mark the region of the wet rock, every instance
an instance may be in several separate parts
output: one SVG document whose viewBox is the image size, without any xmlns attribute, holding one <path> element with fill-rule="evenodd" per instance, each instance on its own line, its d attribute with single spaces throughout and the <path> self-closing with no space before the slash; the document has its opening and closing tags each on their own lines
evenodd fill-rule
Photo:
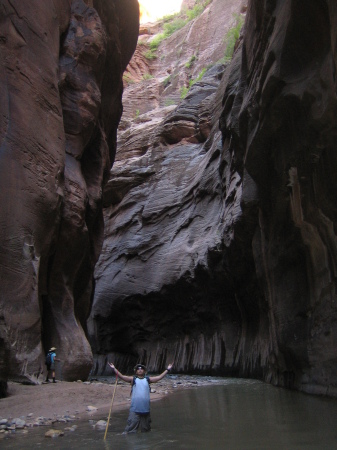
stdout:
<svg viewBox="0 0 337 450">
<path fill-rule="evenodd" d="M 107 422 L 103 420 L 99 420 L 99 421 L 95 423 L 94 428 L 98 430 L 102 430 L 106 429 L 107 423 Z"/>
<path fill-rule="evenodd" d="M 36 418 L 34 422 L 33 421 L 33 425 L 34 427 L 38 426 L 42 426 L 50 424 L 52 424 L 52 423 L 51 419 L 50 421 L 45 418 L 41 416 L 41 417 Z"/>
<path fill-rule="evenodd" d="M 68 419 L 67 420 L 71 421 L 76 420 L 76 416 L 75 415 L 72 415 L 68 416 L 64 416 Z"/>
<path fill-rule="evenodd" d="M 13 425 L 15 425 L 15 428 L 20 429 L 24 428 L 26 424 L 26 421 L 22 419 L 18 418 L 16 418 L 11 421 L 12 426 Z"/>
<path fill-rule="evenodd" d="M 50 429 L 45 433 L 45 437 L 50 438 L 55 438 L 60 437 L 64 435 L 64 433 L 63 431 L 54 429 Z"/>
<path fill-rule="evenodd" d="M 98 408 L 94 406 L 90 405 L 86 407 L 86 411 L 90 412 L 94 412 L 97 411 Z"/>
</svg>

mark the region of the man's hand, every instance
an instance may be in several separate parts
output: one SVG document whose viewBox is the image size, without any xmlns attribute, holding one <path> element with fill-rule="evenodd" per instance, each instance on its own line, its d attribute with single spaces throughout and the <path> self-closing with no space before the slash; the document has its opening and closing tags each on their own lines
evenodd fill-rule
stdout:
<svg viewBox="0 0 337 450">
<path fill-rule="evenodd" d="M 116 375 L 116 377 L 118 377 L 124 381 L 126 382 L 130 382 L 133 381 L 133 377 L 131 376 L 127 376 L 120 373 L 114 365 L 113 363 L 109 363 L 108 361 L 108 365 L 115 371 Z"/>
<path fill-rule="evenodd" d="M 168 371 L 170 371 L 173 366 L 173 364 L 169 364 L 167 368 Z"/>
</svg>

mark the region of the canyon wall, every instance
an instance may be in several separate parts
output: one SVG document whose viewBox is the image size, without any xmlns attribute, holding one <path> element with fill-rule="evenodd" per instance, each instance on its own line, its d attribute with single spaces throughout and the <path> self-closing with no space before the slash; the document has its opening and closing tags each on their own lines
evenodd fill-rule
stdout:
<svg viewBox="0 0 337 450">
<path fill-rule="evenodd" d="M 143 27 L 135 58 L 128 64 L 137 44 L 139 13 L 137 0 L 54 0 L 38 1 L 0 0 L 1 157 L 0 162 L 0 396 L 6 392 L 6 379 L 34 382 L 43 367 L 44 351 L 54 345 L 61 360 L 59 376 L 67 380 L 85 379 L 89 373 L 108 374 L 107 359 L 113 360 L 119 369 L 127 372 L 140 360 L 152 371 L 160 371 L 171 361 L 177 372 L 253 377 L 312 393 L 337 395 L 336 199 L 337 97 L 337 8 L 334 1 L 300 2 L 293 0 L 212 0 L 201 14 L 160 44 L 155 58 L 145 57 L 151 41 L 161 25 Z M 231 63 L 222 59 L 228 45 L 228 34 L 240 16 L 246 20 Z M 123 72 L 127 67 L 123 98 L 125 113 L 121 122 L 116 153 L 117 128 L 122 114 Z"/>
<path fill-rule="evenodd" d="M 155 78 L 127 88 L 124 94 L 127 116 L 120 132 L 116 161 L 104 194 L 106 228 L 102 253 L 95 271 L 95 292 L 88 330 L 95 357 L 94 373 L 109 373 L 106 363 L 109 358 L 122 370 L 129 370 L 137 360 L 147 364 L 150 371 L 160 371 L 171 361 L 176 371 L 261 378 L 274 384 L 314 393 L 337 395 L 337 374 L 336 219 L 335 151 L 337 147 L 336 50 L 337 8 L 332 1 L 306 3 L 289 0 L 250 0 L 241 41 L 230 64 L 216 64 L 209 68 L 202 79 L 194 84 L 184 100 L 177 99 L 177 90 L 192 77 L 183 67 L 190 59 L 179 62 L 179 75 L 167 86 L 164 67 L 175 75 L 173 64 L 187 39 L 195 33 L 200 46 L 207 40 L 210 28 L 218 32 L 234 3 L 213 0 L 201 16 L 161 44 L 157 67 L 147 62 L 149 71 Z M 174 104 L 162 104 L 166 93 Z M 237 13 L 246 9 L 237 4 Z"/>
<path fill-rule="evenodd" d="M 337 362 L 336 243 L 336 185 L 335 181 L 337 137 L 336 58 L 336 30 L 337 20 L 335 3 L 331 1 L 306 3 L 292 1 L 266 2 L 253 1 L 249 4 L 238 81 L 233 71 L 224 98 L 224 109 L 220 121 L 225 151 L 232 155 L 232 168 L 239 173 L 242 180 L 241 208 L 251 218 L 256 217 L 250 240 L 240 232 L 236 241 L 249 246 L 253 259 L 252 270 L 263 294 L 257 308 L 260 316 L 256 324 L 255 340 L 268 328 L 267 339 L 264 343 L 265 357 L 260 358 L 261 352 L 250 352 L 249 359 L 258 361 L 263 370 L 264 378 L 278 384 L 298 388 L 307 392 L 336 394 L 337 383 L 336 370 Z M 245 300 L 239 306 L 247 312 Z M 240 275 L 234 270 L 236 280 Z"/>
<path fill-rule="evenodd" d="M 0 50 L 1 54 L 0 79 L 1 91 L 0 228 L 0 278 L 1 282 L 0 307 L 0 381 L 5 384 L 7 378 L 34 382 L 44 365 L 44 353 L 52 346 L 57 347 L 57 354 L 61 361 L 61 374 L 63 379 L 86 379 L 92 366 L 92 353 L 86 337 L 86 321 L 91 305 L 93 270 L 101 249 L 103 236 L 102 191 L 115 156 L 116 132 L 122 111 L 122 75 L 136 46 L 139 28 L 139 9 L 137 0 L 112 0 L 108 2 L 97 0 L 56 0 L 37 1 L 1 0 Z"/>
<path fill-rule="evenodd" d="M 156 60 L 150 61 L 142 59 L 144 44 L 139 45 L 127 71 L 135 81 L 127 86 L 123 96 L 124 112 L 119 133 L 116 160 L 104 193 L 105 215 L 105 237 L 101 256 L 95 270 L 95 294 L 92 311 L 88 324 L 90 340 L 95 356 L 94 373 L 104 373 L 108 354 L 122 370 L 129 370 L 136 361 L 141 360 L 147 364 L 150 370 L 161 370 L 169 360 L 174 360 L 175 371 L 227 374 L 239 373 L 238 366 L 232 367 L 236 355 L 241 326 L 241 319 L 228 269 L 223 267 L 222 259 L 224 234 L 230 241 L 230 224 L 238 219 L 239 203 L 226 202 L 226 194 L 235 192 L 236 175 L 223 181 L 219 169 L 224 163 L 220 159 L 222 140 L 219 124 L 223 97 L 228 77 L 228 66 L 216 61 L 224 56 L 227 44 L 226 35 L 236 21 L 235 16 L 246 10 L 244 2 L 216 0 L 212 2 L 199 17 L 161 43 Z M 185 99 L 181 99 L 181 88 L 197 77 L 202 70 L 207 70 L 202 79 L 194 84 Z M 142 81 L 143 70 L 153 76 Z M 145 33 L 140 36 L 139 42 L 146 40 Z M 152 28 L 159 33 L 158 24 Z M 139 116 L 134 116 L 138 106 Z"/>
</svg>

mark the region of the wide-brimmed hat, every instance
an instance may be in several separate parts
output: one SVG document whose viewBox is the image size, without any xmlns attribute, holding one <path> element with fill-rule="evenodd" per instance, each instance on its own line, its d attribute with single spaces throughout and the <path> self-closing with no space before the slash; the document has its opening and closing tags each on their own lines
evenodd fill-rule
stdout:
<svg viewBox="0 0 337 450">
<path fill-rule="evenodd" d="M 54 347 L 52 347 L 52 349 L 51 347 L 49 351 L 53 351 L 57 349 Z"/>
<path fill-rule="evenodd" d="M 145 366 L 141 364 L 137 364 L 134 368 L 135 373 L 139 368 L 140 368 L 144 370 L 146 373 L 147 369 L 146 366 Z"/>
</svg>

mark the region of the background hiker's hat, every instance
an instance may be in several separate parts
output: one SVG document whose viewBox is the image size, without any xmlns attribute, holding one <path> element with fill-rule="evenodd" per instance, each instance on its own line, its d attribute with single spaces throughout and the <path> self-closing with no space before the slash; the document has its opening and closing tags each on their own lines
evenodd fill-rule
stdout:
<svg viewBox="0 0 337 450">
<path fill-rule="evenodd" d="M 53 351 L 57 349 L 54 347 L 52 347 L 52 349 L 51 347 L 49 351 Z"/>
<path fill-rule="evenodd" d="M 146 366 L 145 366 L 141 364 L 137 364 L 134 368 L 135 373 L 139 368 L 140 368 L 144 370 L 146 373 L 147 369 Z"/>
</svg>

